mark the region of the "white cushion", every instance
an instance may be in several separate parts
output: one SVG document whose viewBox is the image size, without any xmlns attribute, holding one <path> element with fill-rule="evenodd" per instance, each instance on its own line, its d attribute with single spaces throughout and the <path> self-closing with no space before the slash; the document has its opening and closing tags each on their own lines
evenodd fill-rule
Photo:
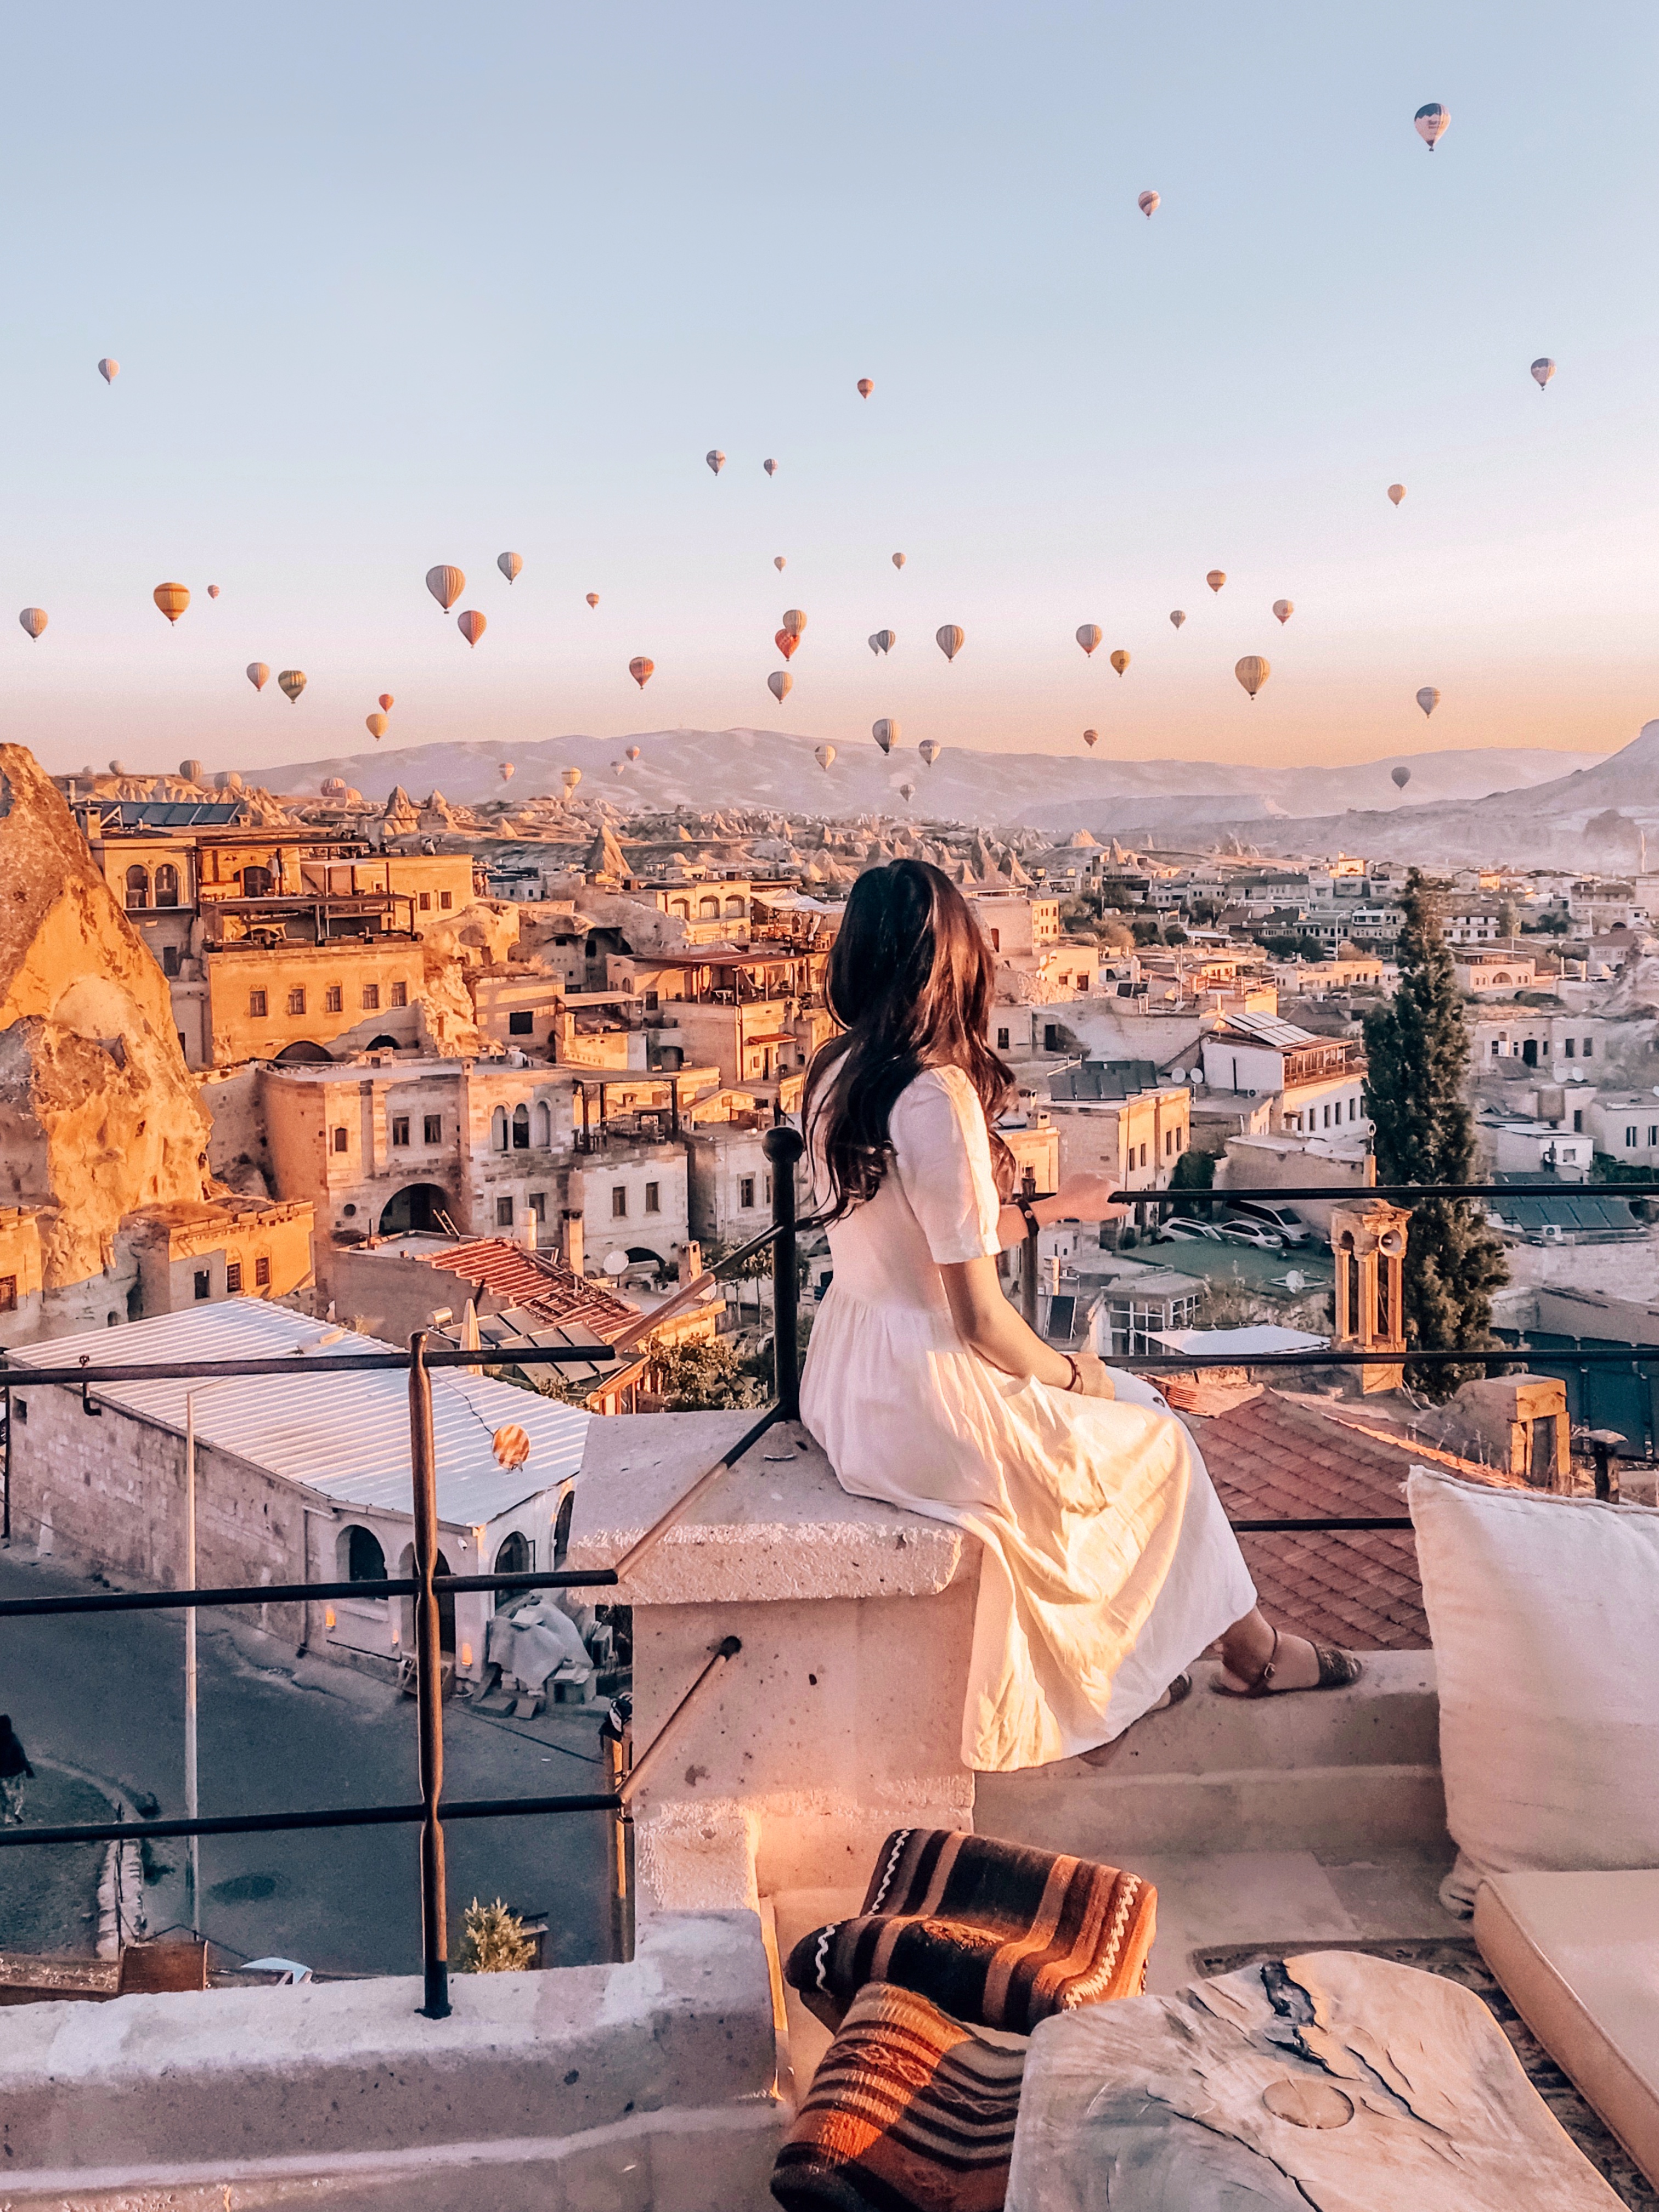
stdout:
<svg viewBox="0 0 1659 2212">
<path fill-rule="evenodd" d="M 1528 1870 L 1564 1871 L 1659 1868 L 1659 1516 L 1650 1509 L 1490 1487 L 1419 1468 L 1410 1473 L 1408 1495 L 1438 1678 L 1441 1752 L 1449 1831 L 1474 1875 Z"/>
<path fill-rule="evenodd" d="M 1480 1886 L 1474 1904 L 1474 1932 L 1483 1955 L 1528 2025 L 1651 2181 L 1659 2184 L 1659 1872 L 1502 1875 Z"/>
</svg>

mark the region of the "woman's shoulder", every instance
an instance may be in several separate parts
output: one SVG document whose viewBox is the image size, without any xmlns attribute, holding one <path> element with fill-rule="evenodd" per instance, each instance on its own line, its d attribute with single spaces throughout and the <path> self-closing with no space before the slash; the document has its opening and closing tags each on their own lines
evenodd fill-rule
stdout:
<svg viewBox="0 0 1659 2212">
<path fill-rule="evenodd" d="M 898 1096 L 890 1112 L 890 1127 L 902 1119 L 925 1121 L 942 1115 L 969 1121 L 983 1119 L 982 1108 L 969 1078 L 963 1069 L 949 1064 L 923 1068 Z"/>
</svg>

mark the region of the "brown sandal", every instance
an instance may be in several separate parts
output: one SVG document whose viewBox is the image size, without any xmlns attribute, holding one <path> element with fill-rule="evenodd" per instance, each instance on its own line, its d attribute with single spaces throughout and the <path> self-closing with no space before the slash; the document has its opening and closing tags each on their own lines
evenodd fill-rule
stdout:
<svg viewBox="0 0 1659 2212">
<path fill-rule="evenodd" d="M 1322 1646 L 1316 1643 L 1312 1645 L 1318 1665 L 1318 1681 L 1313 1686 L 1297 1686 L 1298 1689 L 1323 1690 L 1352 1686 L 1364 1674 L 1364 1663 L 1357 1656 L 1336 1647 Z M 1216 1694 L 1241 1698 L 1258 1698 L 1274 1694 L 1295 1694 L 1296 1690 L 1277 1691 L 1273 1683 L 1280 1638 L 1279 1628 L 1273 1629 L 1273 1643 L 1267 1658 L 1247 1687 L 1241 1691 L 1229 1688 L 1218 1676 L 1212 1686 Z"/>
</svg>

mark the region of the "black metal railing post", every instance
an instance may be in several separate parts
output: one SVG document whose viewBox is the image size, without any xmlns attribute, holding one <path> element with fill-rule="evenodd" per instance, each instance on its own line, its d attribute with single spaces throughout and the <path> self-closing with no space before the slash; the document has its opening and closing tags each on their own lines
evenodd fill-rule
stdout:
<svg viewBox="0 0 1659 2212">
<path fill-rule="evenodd" d="M 420 1588 L 414 1601 L 419 1748 L 419 1784 L 423 1810 L 419 1843 L 425 2016 L 436 2021 L 449 2015 L 444 1839 L 439 1811 L 443 1778 L 442 1691 L 439 1600 L 433 1583 L 438 1554 L 435 1449 L 431 1382 L 424 1360 L 426 1333 L 419 1329 L 410 1335 L 410 1407 L 415 1560 Z"/>
<path fill-rule="evenodd" d="M 803 1137 L 791 1126 L 781 1123 L 766 1133 L 763 1147 L 772 1168 L 774 1240 L 773 1257 L 775 1377 L 780 1418 L 793 1421 L 799 1419 L 799 1277 L 797 1254 L 795 1168 L 803 1150 Z"/>
<path fill-rule="evenodd" d="M 1036 1331 L 1038 1317 L 1039 1232 L 1036 1227 L 1028 1226 L 1025 1238 L 1019 1249 L 1019 1311 L 1027 1326 Z M 1034 1172 L 1028 1168 L 1022 1177 L 1022 1196 L 1030 1201 L 1038 1196 Z"/>
</svg>

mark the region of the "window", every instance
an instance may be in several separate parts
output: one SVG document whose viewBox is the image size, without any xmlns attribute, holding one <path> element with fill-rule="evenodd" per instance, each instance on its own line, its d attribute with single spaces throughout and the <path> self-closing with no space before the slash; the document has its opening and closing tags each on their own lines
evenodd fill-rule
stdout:
<svg viewBox="0 0 1659 2212">
<path fill-rule="evenodd" d="M 752 1210 L 756 1202 L 756 1182 L 752 1176 L 740 1177 L 738 1186 L 738 1203 L 740 1210 Z"/>
<path fill-rule="evenodd" d="M 493 1111 L 491 1118 L 491 1149 L 503 1153 L 507 1151 L 509 1143 L 507 1115 L 504 1108 L 498 1106 Z"/>
<path fill-rule="evenodd" d="M 527 1574 L 534 1571 L 534 1545 L 520 1532 L 514 1531 L 507 1536 L 498 1549 L 491 1571 L 496 1574 Z M 493 1595 L 493 1607 L 498 1610 L 504 1604 L 515 1601 L 519 1594 L 511 1590 L 496 1590 Z"/>
<path fill-rule="evenodd" d="M 385 1582 L 387 1578 L 384 1552 L 381 1545 L 371 1531 L 360 1526 L 352 1526 L 343 1532 L 345 1553 L 346 1579 L 355 1583 Z"/>
<path fill-rule="evenodd" d="M 1635 1126 L 1627 1126 L 1625 1133 L 1625 1143 L 1627 1147 L 1634 1148 L 1638 1145 L 1638 1127 Z"/>
<path fill-rule="evenodd" d="M 1331 1109 L 1329 1104 L 1326 1103 L 1322 1109 L 1322 1126 L 1328 1127 L 1331 1126 Z"/>
<path fill-rule="evenodd" d="M 552 1127 L 550 1109 L 544 1101 L 538 1101 L 533 1110 L 533 1143 L 539 1148 L 550 1147 L 552 1142 Z"/>
<path fill-rule="evenodd" d="M 718 898 L 706 897 L 699 901 L 699 919 L 718 919 L 720 915 L 720 903 Z"/>
<path fill-rule="evenodd" d="M 287 1005 L 288 1012 L 290 1016 L 303 1016 L 307 1010 L 307 995 L 304 988 L 297 988 L 289 991 Z"/>
<path fill-rule="evenodd" d="M 497 1199 L 495 1205 L 495 1219 L 497 1227 L 511 1228 L 514 1224 L 514 1200 L 509 1196 Z"/>
<path fill-rule="evenodd" d="M 263 988 L 256 988 L 250 991 L 249 999 L 249 1014 L 251 1018 L 262 1018 L 267 1015 L 267 992 Z"/>
<path fill-rule="evenodd" d="M 1582 1133 L 1583 1127 L 1583 1114 L 1582 1109 L 1576 1109 L 1573 1113 L 1572 1118 L 1573 1128 L 1575 1133 Z"/>
<path fill-rule="evenodd" d="M 530 1149 L 530 1116 L 527 1106 L 521 1103 L 514 1108 L 512 1118 L 512 1148 L 515 1150 Z"/>
<path fill-rule="evenodd" d="M 392 1117 L 391 1131 L 391 1143 L 395 1147 L 408 1147 L 410 1142 L 410 1120 L 406 1115 Z"/>
<path fill-rule="evenodd" d="M 169 945 L 162 947 L 161 962 L 162 971 L 165 976 L 177 978 L 180 972 L 180 959 L 179 948 Z"/>
<path fill-rule="evenodd" d="M 989 931 L 991 947 L 994 951 L 1000 951 L 1000 928 L 994 927 Z"/>
<path fill-rule="evenodd" d="M 362 987 L 361 1000 L 362 1009 L 365 1011 L 379 1011 L 380 1003 L 379 985 L 369 984 Z"/>
<path fill-rule="evenodd" d="M 176 907 L 179 903 L 179 876 L 177 867 L 168 862 L 158 865 L 155 878 L 155 903 L 157 907 Z"/>
<path fill-rule="evenodd" d="M 1587 1036 L 1582 1040 L 1582 1057 L 1587 1060 L 1594 1055 L 1594 1041 L 1592 1037 Z"/>
<path fill-rule="evenodd" d="M 613 1186 L 611 1194 L 611 1212 L 612 1219 L 626 1218 L 628 1213 L 628 1193 L 625 1186 Z"/>
<path fill-rule="evenodd" d="M 194 1297 L 198 1301 L 208 1299 L 210 1296 L 211 1290 L 210 1273 L 205 1270 L 198 1270 L 194 1273 L 193 1280 Z"/>
<path fill-rule="evenodd" d="M 532 1218 L 538 1224 L 544 1224 L 546 1218 L 546 1194 L 543 1192 L 534 1192 L 528 1194 L 527 1203 Z"/>
<path fill-rule="evenodd" d="M 453 894 L 447 890 L 441 890 L 439 895 L 439 906 L 441 910 L 447 911 L 451 909 L 453 905 Z"/>
<path fill-rule="evenodd" d="M 268 1288 L 271 1281 L 271 1267 L 269 1255 L 256 1255 L 254 1278 L 256 1288 Z"/>
<path fill-rule="evenodd" d="M 325 1011 L 330 1013 L 338 1013 L 343 1012 L 343 987 L 337 984 L 325 988 Z"/>
<path fill-rule="evenodd" d="M 428 1146 L 439 1146 L 442 1140 L 442 1125 L 441 1115 L 428 1115 L 423 1117 L 423 1142 Z"/>
<path fill-rule="evenodd" d="M 407 983 L 403 981 L 394 981 L 391 986 L 390 1004 L 392 1008 L 406 1007 L 408 1004 Z"/>
<path fill-rule="evenodd" d="M 0 1312 L 15 1312 L 17 1309 L 17 1279 L 15 1274 L 0 1277 Z"/>
<path fill-rule="evenodd" d="M 1576 1041 L 1573 1037 L 1570 1036 L 1565 1040 L 1565 1056 L 1568 1059 L 1575 1058 Z"/>
<path fill-rule="evenodd" d="M 427 912 L 431 910 L 431 895 L 429 891 L 421 891 L 418 896 L 418 907 L 420 911 Z"/>
<path fill-rule="evenodd" d="M 1649 1125 L 1647 1135 L 1647 1144 L 1650 1148 L 1659 1145 L 1659 1125 Z"/>
<path fill-rule="evenodd" d="M 332 1150 L 335 1154 L 345 1154 L 349 1147 L 349 1134 L 347 1127 L 337 1125 L 332 1131 Z"/>
<path fill-rule="evenodd" d="M 227 1262 L 225 1275 L 227 1293 L 234 1295 L 240 1293 L 242 1288 L 242 1264 L 239 1260 Z"/>
<path fill-rule="evenodd" d="M 1000 1027 L 996 1033 L 996 1049 L 1000 1052 L 1006 1052 L 1010 1048 L 1010 1030 L 1006 1027 Z"/>
<path fill-rule="evenodd" d="M 660 1199 L 660 1185 L 655 1182 L 649 1182 L 645 1185 L 644 1208 L 646 1214 L 659 1213 L 661 1210 Z"/>
<path fill-rule="evenodd" d="M 125 904 L 129 909 L 143 909 L 149 906 L 149 880 L 148 870 L 136 864 L 127 869 L 125 881 Z"/>
<path fill-rule="evenodd" d="M 643 1003 L 646 1011 L 649 1012 L 659 1011 L 659 995 L 657 990 L 647 990 L 643 995 Z"/>
<path fill-rule="evenodd" d="M 1148 1163 L 1148 1153 L 1146 1143 L 1142 1142 L 1139 1149 L 1139 1164 L 1142 1169 L 1146 1168 Z"/>
<path fill-rule="evenodd" d="M 1166 1157 L 1173 1154 L 1174 1147 L 1175 1132 L 1171 1130 L 1165 1133 L 1164 1151 Z"/>
<path fill-rule="evenodd" d="M 514 1036 L 533 1036 L 534 1024 L 533 1013 L 527 1010 L 510 1011 L 508 1019 L 508 1032 Z"/>
</svg>

